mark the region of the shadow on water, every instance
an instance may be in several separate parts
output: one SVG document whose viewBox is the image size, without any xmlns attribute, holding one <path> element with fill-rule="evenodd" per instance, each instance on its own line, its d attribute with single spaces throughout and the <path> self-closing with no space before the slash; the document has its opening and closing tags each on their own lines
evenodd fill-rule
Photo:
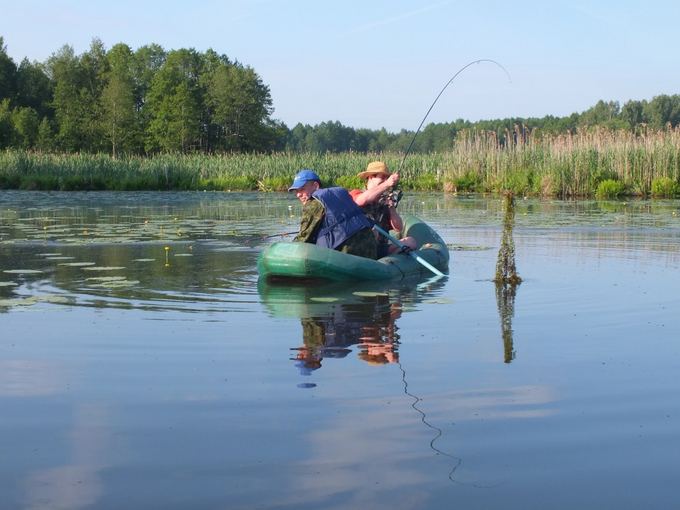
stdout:
<svg viewBox="0 0 680 510">
<path fill-rule="evenodd" d="M 302 344 L 291 348 L 293 354 L 290 359 L 303 377 L 310 376 L 323 367 L 324 359 L 346 358 L 356 349 L 358 358 L 372 365 L 397 364 L 400 371 L 404 394 L 412 400 L 410 407 L 419 414 L 421 423 L 434 433 L 428 447 L 436 454 L 451 459 L 452 465 L 447 477 L 452 483 L 462 483 L 454 478 L 455 473 L 462 463 L 462 459 L 437 447 L 436 443 L 443 436 L 443 430 L 429 421 L 426 412 L 418 405 L 424 400 L 409 389 L 406 367 L 399 354 L 400 338 L 398 320 L 406 313 L 417 311 L 416 305 L 436 295 L 445 284 L 447 279 L 434 278 L 430 280 L 409 280 L 385 283 L 370 282 L 350 286 L 338 284 L 274 284 L 263 281 L 258 281 L 258 291 L 267 310 L 273 317 L 296 317 L 300 319 L 302 332 Z M 301 388 L 313 388 L 317 385 L 312 382 L 297 384 Z"/>
</svg>

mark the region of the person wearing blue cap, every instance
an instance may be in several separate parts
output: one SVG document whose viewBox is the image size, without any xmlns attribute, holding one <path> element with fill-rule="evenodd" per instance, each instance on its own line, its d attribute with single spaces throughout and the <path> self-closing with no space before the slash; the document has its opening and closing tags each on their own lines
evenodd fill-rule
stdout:
<svg viewBox="0 0 680 510">
<path fill-rule="evenodd" d="M 295 191 L 297 197 L 303 205 L 303 212 L 300 231 L 293 241 L 313 243 L 320 246 L 350 254 L 375 259 L 377 255 L 377 242 L 372 232 L 372 225 L 359 207 L 355 204 L 348 191 L 341 187 L 322 188 L 320 177 L 311 169 L 302 169 L 296 175 L 292 184 L 289 188 L 289 192 Z"/>
</svg>

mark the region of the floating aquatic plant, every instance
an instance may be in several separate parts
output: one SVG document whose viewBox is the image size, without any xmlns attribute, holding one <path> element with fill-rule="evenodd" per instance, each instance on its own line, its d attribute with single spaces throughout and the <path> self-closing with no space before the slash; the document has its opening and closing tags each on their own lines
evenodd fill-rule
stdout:
<svg viewBox="0 0 680 510">
<path fill-rule="evenodd" d="M 139 284 L 140 282 L 137 280 L 128 280 L 124 279 L 124 280 L 109 281 L 105 281 L 101 283 L 95 284 L 90 285 L 90 287 L 95 288 L 105 288 L 109 289 L 124 288 L 131 287 Z"/>
<path fill-rule="evenodd" d="M 0 307 L 7 307 L 9 308 L 19 306 L 30 306 L 39 303 L 66 304 L 72 304 L 73 299 L 65 296 L 54 294 L 48 294 L 46 295 L 25 297 L 23 298 L 0 299 Z"/>
<path fill-rule="evenodd" d="M 84 267 L 83 269 L 87 271 L 112 271 L 125 269 L 125 267 L 123 266 L 94 266 L 90 267 Z"/>
<path fill-rule="evenodd" d="M 429 298 L 431 299 L 427 299 L 423 300 L 423 303 L 430 304 L 449 304 L 453 303 L 453 300 L 446 298 Z"/>
</svg>

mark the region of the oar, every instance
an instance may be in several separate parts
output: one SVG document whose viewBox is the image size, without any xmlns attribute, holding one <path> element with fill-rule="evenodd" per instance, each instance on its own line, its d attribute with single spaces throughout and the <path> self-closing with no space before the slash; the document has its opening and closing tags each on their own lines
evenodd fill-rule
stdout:
<svg viewBox="0 0 680 510">
<path fill-rule="evenodd" d="M 406 253 L 416 260 L 419 263 L 428 269 L 436 275 L 442 277 L 446 275 L 419 256 L 403 243 L 389 234 L 389 233 L 376 224 L 374 224 L 373 228 L 382 235 L 395 245 L 400 248 L 400 250 Z"/>
</svg>

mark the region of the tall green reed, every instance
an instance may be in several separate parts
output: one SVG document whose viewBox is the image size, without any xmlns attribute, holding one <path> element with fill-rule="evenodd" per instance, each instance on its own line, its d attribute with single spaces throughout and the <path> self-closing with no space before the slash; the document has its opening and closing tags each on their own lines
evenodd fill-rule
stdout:
<svg viewBox="0 0 680 510">
<path fill-rule="evenodd" d="M 554 136 L 516 126 L 514 130 L 501 133 L 479 131 L 459 132 L 451 150 L 443 153 L 410 154 L 401 170 L 401 186 L 405 189 L 456 192 L 491 192 L 511 191 L 517 195 L 535 195 L 569 197 L 594 196 L 601 182 L 609 180 L 618 181 L 628 195 L 651 195 L 654 181 L 662 178 L 674 183 L 680 183 L 680 128 L 656 131 L 643 129 L 638 133 L 592 129 Z M 280 191 L 287 189 L 294 174 L 303 167 L 317 170 L 325 184 L 359 188 L 363 183 L 355 176 L 372 160 L 384 160 L 393 171 L 399 168 L 403 158 L 403 153 L 326 153 L 222 154 L 163 154 L 146 157 L 133 156 L 114 159 L 104 154 L 57 154 L 10 150 L 0 152 L 0 188 L 59 190 L 234 190 Z"/>
</svg>

